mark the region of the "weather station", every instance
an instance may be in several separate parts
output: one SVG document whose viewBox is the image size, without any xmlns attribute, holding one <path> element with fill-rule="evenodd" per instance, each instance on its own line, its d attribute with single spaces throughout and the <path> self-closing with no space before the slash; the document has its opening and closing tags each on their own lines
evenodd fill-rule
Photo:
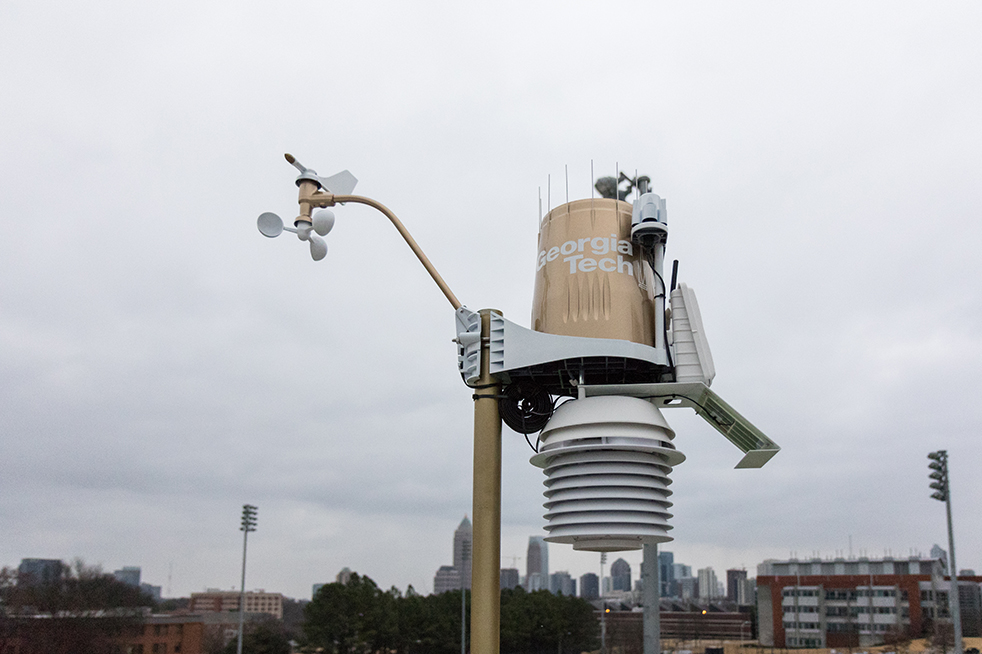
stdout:
<svg viewBox="0 0 982 654">
<path fill-rule="evenodd" d="M 370 205 L 389 218 L 454 308 L 458 369 L 465 384 L 475 390 L 471 650 L 476 654 L 498 654 L 500 616 L 501 422 L 527 437 L 534 451 L 530 462 L 545 472 L 545 541 L 569 544 L 576 550 L 602 552 L 644 549 L 645 609 L 645 652 L 658 652 L 657 544 L 671 541 L 671 470 L 686 458 L 673 444 L 675 435 L 661 409 L 691 408 L 743 453 L 736 468 L 761 468 L 780 448 L 710 389 L 715 370 L 694 291 L 677 280 L 678 262 L 673 263 L 669 282 L 664 271 L 668 228 L 666 200 L 650 191 L 650 178 L 621 174 L 596 181 L 600 196 L 568 202 L 540 215 L 531 329 L 509 321 L 494 309 L 471 310 L 460 303 L 401 222 L 387 207 L 372 199 L 351 194 L 358 181 L 347 170 L 324 179 L 289 155 L 285 159 L 299 170 L 299 214 L 290 228 L 274 213 L 263 213 L 257 222 L 261 234 L 273 238 L 288 230 L 309 244 L 312 259 L 321 260 L 327 253 L 326 237 L 336 220 L 329 207 L 350 202 Z"/>
</svg>

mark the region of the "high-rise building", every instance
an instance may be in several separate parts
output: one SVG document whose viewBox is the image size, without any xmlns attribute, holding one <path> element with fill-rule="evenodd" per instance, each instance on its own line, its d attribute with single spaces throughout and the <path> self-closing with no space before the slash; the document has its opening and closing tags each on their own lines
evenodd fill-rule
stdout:
<svg viewBox="0 0 982 654">
<path fill-rule="evenodd" d="M 450 591 L 456 591 L 461 589 L 461 578 L 459 570 L 452 566 L 441 566 L 434 576 L 434 594 L 439 594 Z"/>
<path fill-rule="evenodd" d="M 673 552 L 667 551 L 662 551 L 658 553 L 659 576 L 659 597 L 671 597 L 675 595 L 674 586 L 674 556 Z"/>
<path fill-rule="evenodd" d="M 548 589 L 549 585 L 548 545 L 542 536 L 530 536 L 527 553 L 526 590 L 530 591 Z"/>
<path fill-rule="evenodd" d="M 520 578 L 518 569 L 514 568 L 504 568 L 500 570 L 500 587 L 502 590 L 515 588 L 520 585 Z"/>
<path fill-rule="evenodd" d="M 612 591 L 632 591 L 631 574 L 631 570 L 630 566 L 622 557 L 612 563 L 610 570 Z"/>
<path fill-rule="evenodd" d="M 959 581 L 958 585 L 959 595 L 959 604 L 963 637 L 973 637 L 982 636 L 982 584 Z M 971 576 L 975 576 L 973 570 L 959 571 L 959 576 Z"/>
<path fill-rule="evenodd" d="M 694 577 L 688 576 L 676 579 L 676 583 L 678 590 L 678 597 L 685 600 L 691 600 L 699 597 L 699 581 Z"/>
<path fill-rule="evenodd" d="M 140 587 L 141 583 L 141 568 L 134 566 L 125 566 L 121 569 L 113 572 L 113 576 L 119 581 L 130 586 L 136 587 Z"/>
<path fill-rule="evenodd" d="M 740 569 L 727 569 L 727 599 L 741 605 L 746 605 L 745 591 L 746 591 L 744 583 L 747 578 L 747 571 Z"/>
<path fill-rule="evenodd" d="M 567 571 L 558 571 L 550 575 L 550 585 L 549 590 L 554 594 L 561 594 L 568 597 L 575 597 L 576 591 L 576 583 Z"/>
<path fill-rule="evenodd" d="M 883 643 L 888 636 L 897 635 L 918 638 L 931 619 L 949 620 L 948 594 L 951 582 L 944 575 L 940 556 L 930 558 L 913 557 L 872 559 L 864 556 L 857 559 L 768 560 L 758 565 L 756 582 L 760 642 L 766 646 L 832 648 L 867 647 Z M 982 577 L 959 577 L 960 608 L 969 613 Z M 975 635 L 963 621 L 963 636 Z"/>
<path fill-rule="evenodd" d="M 542 590 L 549 590 L 549 578 L 539 573 L 533 573 L 526 576 L 525 581 L 525 587 L 526 591 L 531 592 Z"/>
<path fill-rule="evenodd" d="M 472 552 L 473 532 L 472 524 L 465 515 L 454 534 L 453 563 L 453 567 L 458 570 L 465 589 L 471 589 Z"/>
<path fill-rule="evenodd" d="M 143 593 L 151 597 L 157 601 L 162 601 L 162 587 L 144 582 L 140 584 L 140 588 Z"/>
<path fill-rule="evenodd" d="M 335 583 L 345 585 L 350 581 L 351 577 L 354 574 L 349 567 L 343 567 L 336 576 Z M 327 584 L 325 583 L 316 583 L 312 585 L 312 598 L 316 596 L 319 590 Z"/>
<path fill-rule="evenodd" d="M 594 573 L 587 572 L 579 578 L 580 592 L 580 597 L 587 600 L 598 599 L 600 595 L 599 590 L 599 577 Z"/>
<path fill-rule="evenodd" d="M 67 570 L 67 566 L 59 560 L 41 559 L 27 558 L 29 559 L 22 559 L 18 569 L 19 581 L 23 583 L 32 584 L 49 584 L 59 582 Z"/>
<path fill-rule="evenodd" d="M 684 578 L 692 577 L 692 570 L 691 566 L 679 563 L 673 563 L 674 578 L 676 580 Z"/>
<path fill-rule="evenodd" d="M 756 579 L 754 578 L 743 579 L 740 585 L 740 589 L 737 602 L 739 606 L 751 606 L 756 605 Z"/>
<path fill-rule="evenodd" d="M 437 594 L 453 590 L 460 590 L 463 583 L 463 588 L 471 589 L 472 552 L 473 530 L 471 523 L 465 514 L 463 519 L 454 533 L 453 552 L 453 566 L 441 566 L 434 578 L 434 593 Z"/>
<path fill-rule="evenodd" d="M 715 573 L 712 567 L 709 567 L 698 570 L 698 590 L 700 599 L 713 599 L 719 596 L 719 584 Z"/>
</svg>

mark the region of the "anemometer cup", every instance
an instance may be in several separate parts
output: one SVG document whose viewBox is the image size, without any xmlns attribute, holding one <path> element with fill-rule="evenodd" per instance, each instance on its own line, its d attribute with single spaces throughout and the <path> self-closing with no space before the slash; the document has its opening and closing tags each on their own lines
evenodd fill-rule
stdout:
<svg viewBox="0 0 982 654">
<path fill-rule="evenodd" d="M 269 238 L 273 238 L 277 237 L 282 233 L 284 228 L 282 219 L 276 214 L 271 212 L 265 212 L 259 216 L 257 223 L 259 231 L 265 236 Z"/>
<path fill-rule="evenodd" d="M 312 226 L 314 231 L 321 236 L 325 236 L 332 230 L 335 223 L 335 216 L 333 212 L 329 210 L 319 210 L 312 215 Z"/>
<path fill-rule="evenodd" d="M 320 261 L 326 256 L 328 248 L 326 242 L 318 236 L 314 234 L 309 234 L 308 239 L 310 243 L 310 250 L 311 256 L 314 261 Z"/>
</svg>

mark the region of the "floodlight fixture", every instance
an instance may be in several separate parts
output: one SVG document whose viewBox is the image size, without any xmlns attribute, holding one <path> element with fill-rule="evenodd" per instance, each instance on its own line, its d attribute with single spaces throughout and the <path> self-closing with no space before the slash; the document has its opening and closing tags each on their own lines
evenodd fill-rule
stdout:
<svg viewBox="0 0 982 654">
<path fill-rule="evenodd" d="M 257 513 L 258 507 L 246 503 L 243 507 L 240 531 L 252 532 L 256 530 L 257 520 Z"/>
<path fill-rule="evenodd" d="M 931 496 L 934 499 L 941 501 L 947 501 L 949 493 L 948 466 L 947 465 L 947 453 L 944 449 L 927 454 L 930 460 L 929 467 L 932 471 L 928 477 L 933 480 L 928 486 L 935 491 Z"/>
</svg>

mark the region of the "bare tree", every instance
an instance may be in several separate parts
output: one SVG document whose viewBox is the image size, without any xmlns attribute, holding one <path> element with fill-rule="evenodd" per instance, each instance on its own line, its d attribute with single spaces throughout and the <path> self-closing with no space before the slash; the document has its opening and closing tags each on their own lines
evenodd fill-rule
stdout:
<svg viewBox="0 0 982 654">
<path fill-rule="evenodd" d="M 152 600 L 138 589 L 121 582 L 93 566 L 87 566 L 79 559 L 70 566 L 63 565 L 60 574 L 51 579 L 39 580 L 17 574 L 7 567 L 0 574 L 0 640 L 5 646 L 17 645 L 17 651 L 25 653 L 66 654 L 81 652 L 96 654 L 114 651 L 118 638 L 140 627 L 145 607 L 152 607 Z"/>
</svg>

